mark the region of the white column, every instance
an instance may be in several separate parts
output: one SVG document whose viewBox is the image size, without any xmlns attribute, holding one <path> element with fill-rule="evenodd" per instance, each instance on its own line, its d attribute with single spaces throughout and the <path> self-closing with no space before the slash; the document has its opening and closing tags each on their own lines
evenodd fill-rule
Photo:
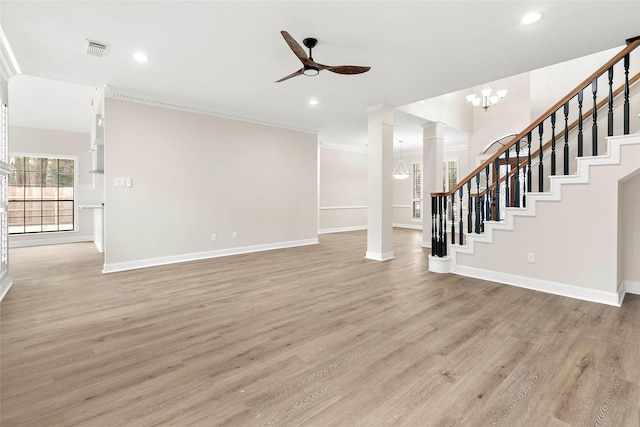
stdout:
<svg viewBox="0 0 640 427">
<path fill-rule="evenodd" d="M 435 192 L 442 192 L 443 172 L 443 154 L 444 132 L 444 124 L 439 122 L 422 124 L 423 130 L 423 204 L 422 208 L 423 222 L 423 238 L 422 247 L 431 248 L 431 235 L 432 231 L 431 216 L 431 198 L 430 193 Z"/>
<path fill-rule="evenodd" d="M 394 257 L 392 245 L 392 222 L 393 184 L 392 179 L 393 167 L 393 124 L 394 112 L 392 107 L 381 105 L 368 109 L 368 224 L 366 258 L 379 261 L 389 260 Z"/>
</svg>

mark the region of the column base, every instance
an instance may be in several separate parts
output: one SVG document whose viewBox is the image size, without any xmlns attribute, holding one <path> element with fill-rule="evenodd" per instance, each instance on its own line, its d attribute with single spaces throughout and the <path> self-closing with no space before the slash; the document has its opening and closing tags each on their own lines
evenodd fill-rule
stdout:
<svg viewBox="0 0 640 427">
<path fill-rule="evenodd" d="M 451 262 L 450 264 L 451 258 L 448 256 L 440 257 L 429 255 L 428 260 L 429 258 L 429 271 L 436 273 L 451 273 Z"/>
<path fill-rule="evenodd" d="M 367 251 L 365 257 L 367 259 L 379 261 L 384 261 L 389 260 L 394 258 L 394 252 L 381 253 L 377 252 Z"/>
</svg>

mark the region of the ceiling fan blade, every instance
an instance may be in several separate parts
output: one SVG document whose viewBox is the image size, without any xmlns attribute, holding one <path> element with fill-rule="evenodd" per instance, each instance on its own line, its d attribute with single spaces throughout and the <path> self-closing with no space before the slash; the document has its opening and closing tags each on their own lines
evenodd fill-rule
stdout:
<svg viewBox="0 0 640 427">
<path fill-rule="evenodd" d="M 315 62 L 310 60 L 307 56 L 307 54 L 300 44 L 296 42 L 294 38 L 286 31 L 281 31 L 281 33 L 286 42 L 294 53 L 302 63 L 304 65 L 315 65 Z"/>
<path fill-rule="evenodd" d="M 296 76 L 301 75 L 303 74 L 304 70 L 303 68 L 299 70 L 276 81 L 277 82 L 281 82 Z"/>
<path fill-rule="evenodd" d="M 327 70 L 339 74 L 360 74 L 369 71 L 371 67 L 365 66 L 328 66 L 320 64 L 316 64 L 320 70 Z"/>
</svg>

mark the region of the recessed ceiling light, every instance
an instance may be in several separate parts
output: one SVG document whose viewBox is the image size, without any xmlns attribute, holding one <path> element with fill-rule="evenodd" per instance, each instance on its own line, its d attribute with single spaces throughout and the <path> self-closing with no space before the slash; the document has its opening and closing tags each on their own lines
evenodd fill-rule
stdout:
<svg viewBox="0 0 640 427">
<path fill-rule="evenodd" d="M 309 105 L 316 106 L 314 105 L 318 105 L 318 100 L 314 98 L 313 98 L 309 100 Z"/>
<path fill-rule="evenodd" d="M 133 59 L 138 62 L 140 63 L 144 63 L 148 61 L 148 59 L 147 55 L 142 52 L 138 52 L 134 54 L 133 55 Z"/>
<path fill-rule="evenodd" d="M 536 22 L 541 19 L 541 14 L 538 12 L 535 11 L 527 13 L 522 19 L 521 22 L 526 25 Z"/>
</svg>

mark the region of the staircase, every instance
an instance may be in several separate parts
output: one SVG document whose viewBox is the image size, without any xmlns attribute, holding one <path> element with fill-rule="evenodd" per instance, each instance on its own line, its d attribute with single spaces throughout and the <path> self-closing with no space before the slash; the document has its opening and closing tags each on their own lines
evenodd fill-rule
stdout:
<svg viewBox="0 0 640 427">
<path fill-rule="evenodd" d="M 440 273 L 454 273 L 605 304 L 620 306 L 626 293 L 640 293 L 640 275 L 633 265 L 640 256 L 640 132 L 640 117 L 634 118 L 640 109 L 640 88 L 631 88 L 640 76 L 629 78 L 631 53 L 640 45 L 640 38 L 629 39 L 625 48 L 471 173 L 448 193 L 432 193 L 432 254 L 429 258 L 429 270 Z M 616 78 L 623 81 L 619 90 L 613 90 Z M 586 112 L 585 99 L 594 106 Z M 598 84 L 609 89 L 598 93 Z"/>
</svg>

